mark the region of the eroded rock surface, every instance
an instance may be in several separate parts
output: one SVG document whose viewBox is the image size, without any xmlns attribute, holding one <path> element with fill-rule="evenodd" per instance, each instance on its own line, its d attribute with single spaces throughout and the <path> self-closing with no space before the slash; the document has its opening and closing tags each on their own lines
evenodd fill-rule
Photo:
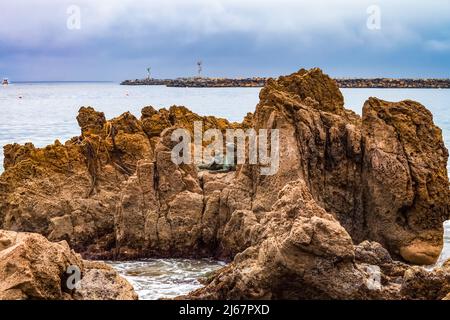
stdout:
<svg viewBox="0 0 450 320">
<path fill-rule="evenodd" d="M 434 125 L 431 113 L 419 103 L 408 101 L 393 103 L 371 98 L 364 105 L 362 118 L 343 108 L 343 100 L 337 86 L 317 68 L 309 71 L 302 70 L 290 76 L 270 81 L 262 91 L 254 116 L 256 128 L 277 128 L 281 130 L 280 145 L 280 169 L 274 176 L 262 177 L 257 174 L 252 178 L 254 194 L 252 208 L 255 212 L 268 210 L 275 201 L 276 192 L 282 189 L 287 182 L 302 179 L 306 182 L 311 193 L 320 206 L 337 217 L 356 243 L 366 240 L 378 241 L 389 250 L 391 254 L 416 264 L 431 264 L 438 257 L 442 244 L 442 222 L 449 218 L 449 187 L 446 166 L 448 153 L 443 143 L 441 130 Z"/>
<path fill-rule="evenodd" d="M 289 183 L 280 191 L 279 198 L 261 221 L 251 224 L 243 224 L 242 233 L 253 234 L 254 244 L 236 255 L 232 264 L 228 266 L 205 287 L 193 293 L 190 297 L 194 298 L 199 297 L 209 299 L 297 299 L 320 298 L 362 298 L 369 294 L 369 289 L 362 287 L 365 276 L 364 271 L 354 266 L 353 262 L 355 257 L 354 248 L 350 236 L 336 220 L 315 202 L 304 181 L 299 180 Z M 249 215 L 250 211 L 242 212 L 242 216 Z"/>
<path fill-rule="evenodd" d="M 126 251 L 117 249 L 117 242 L 127 245 L 127 238 L 131 241 L 147 237 L 152 241 L 156 234 L 145 236 L 139 234 L 141 226 L 124 233 L 121 224 L 128 223 L 125 216 L 129 216 L 135 225 L 140 223 L 139 214 L 145 214 L 136 210 L 139 182 L 143 183 L 140 195 L 145 196 L 140 205 L 159 206 L 159 201 L 169 219 L 149 216 L 147 231 L 155 229 L 157 224 L 162 228 L 158 246 L 152 242 L 147 248 L 157 248 L 169 254 L 172 240 L 176 239 L 184 219 L 192 219 L 196 229 L 201 229 L 199 218 L 193 215 L 201 216 L 203 204 L 202 192 L 196 174 L 196 168 L 191 172 L 184 173 L 185 168 L 178 169 L 170 160 L 170 149 L 160 142 L 160 132 L 170 127 L 182 127 L 192 130 L 193 121 L 203 121 L 205 129 L 212 127 L 224 130 L 238 125 L 223 119 L 199 116 L 182 107 L 173 106 L 169 110 L 163 109 L 157 111 L 151 107 L 143 107 L 141 121 L 128 112 L 107 122 L 104 114 L 89 107 L 81 107 L 77 118 L 82 134 L 62 144 L 58 141 L 44 148 L 35 148 L 31 143 L 6 145 L 4 149 L 4 163 L 5 171 L 0 178 L 0 227 L 10 230 L 41 233 L 53 241 L 65 240 L 77 251 L 91 257 L 114 258 Z M 192 204 L 191 210 L 192 218 L 183 214 L 179 204 L 186 199 Z M 179 256 L 196 247 L 192 244 L 184 246 L 190 250 L 180 249 Z M 181 226 L 169 232 L 172 219 Z M 153 195 L 150 191 L 155 180 L 159 182 Z M 130 212 L 126 212 L 127 202 L 131 203 Z M 136 243 L 134 249 L 139 249 L 142 244 Z M 202 234 L 195 230 L 191 233 Z M 144 253 L 137 251 L 137 256 Z"/>
<path fill-rule="evenodd" d="M 116 217 L 117 241 L 120 255 L 129 255 L 131 250 L 140 250 L 134 254 L 138 256 L 152 255 L 157 256 L 189 256 L 202 249 L 200 244 L 202 227 L 201 221 L 203 210 L 203 195 L 195 165 L 184 165 L 178 166 L 171 161 L 171 150 L 174 144 L 170 139 L 172 129 L 166 129 L 162 134 L 160 142 L 155 146 L 155 162 L 144 161 L 139 162 L 136 174 L 127 181 L 120 202 Z"/>
<path fill-rule="evenodd" d="M 118 275 L 112 268 L 101 262 L 91 262 L 82 260 L 80 256 L 70 249 L 66 241 L 55 243 L 51 242 L 41 235 L 29 233 L 19 233 L 11 231 L 0 230 L 0 300 L 35 299 L 58 300 L 105 300 L 110 299 L 133 300 L 137 299 L 137 295 L 130 284 Z M 80 272 L 81 281 L 71 280 L 70 276 L 74 274 L 75 269 L 68 268 L 77 268 Z"/>
</svg>

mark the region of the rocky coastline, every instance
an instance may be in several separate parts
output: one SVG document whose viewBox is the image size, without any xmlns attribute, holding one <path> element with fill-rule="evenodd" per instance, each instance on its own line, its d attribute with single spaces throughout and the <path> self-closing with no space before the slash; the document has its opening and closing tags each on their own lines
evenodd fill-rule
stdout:
<svg viewBox="0 0 450 320">
<path fill-rule="evenodd" d="M 180 105 L 158 110 L 150 106 L 144 107 L 139 118 L 128 112 L 110 120 L 91 107 L 81 107 L 77 119 L 82 134 L 64 143 L 58 141 L 44 148 L 36 148 L 30 143 L 5 145 L 4 150 L 4 171 L 0 178 L 0 230 L 0 255 L 8 255 L 13 264 L 35 265 L 34 260 L 45 264 L 46 255 L 17 256 L 10 253 L 19 239 L 34 238 L 27 246 L 34 250 L 35 242 L 51 249 L 51 255 L 64 256 L 51 273 L 62 277 L 63 266 L 74 264 L 101 271 L 103 267 L 81 259 L 133 259 L 149 257 L 215 257 L 231 262 L 208 278 L 205 287 L 179 299 L 450 299 L 450 262 L 429 270 L 420 265 L 434 265 L 442 249 L 443 222 L 450 219 L 450 198 L 447 168 L 448 152 L 443 142 L 441 130 L 434 124 L 432 115 L 423 105 L 410 100 L 391 102 L 373 98 L 366 100 L 361 117 L 346 108 L 337 82 L 315 68 L 272 79 L 265 80 L 255 112 L 248 114 L 241 124 L 210 116 L 201 116 Z M 234 171 L 216 173 L 187 164 L 178 165 L 171 161 L 172 132 L 180 127 L 192 131 L 194 121 L 202 121 L 205 129 L 280 129 L 280 168 L 273 176 L 262 176 L 259 165 L 238 165 Z M 0 262 L 0 297 L 34 298 L 33 293 L 7 284 L 19 275 Z M 51 299 L 136 297 L 124 283 L 120 292 L 113 288 L 108 293 L 78 294 L 55 291 L 41 297 Z M 36 274 L 46 270 L 32 269 Z M 121 280 L 106 280 L 113 284 Z M 380 280 L 373 284 L 374 275 Z"/>
<path fill-rule="evenodd" d="M 120 85 L 164 85 L 168 87 L 263 87 L 270 78 L 259 77 L 247 78 L 237 78 L 235 79 L 229 78 L 190 77 L 192 78 L 160 79 L 154 79 L 152 78 L 129 80 L 122 81 Z M 446 89 L 450 88 L 450 79 L 415 79 L 375 78 L 351 78 L 347 79 L 341 78 L 334 79 L 340 88 L 425 88 Z"/>
</svg>

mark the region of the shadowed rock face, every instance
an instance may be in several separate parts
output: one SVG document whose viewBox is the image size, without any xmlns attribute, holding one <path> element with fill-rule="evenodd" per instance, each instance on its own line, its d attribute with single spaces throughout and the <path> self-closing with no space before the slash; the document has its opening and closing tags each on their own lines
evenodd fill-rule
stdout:
<svg viewBox="0 0 450 320">
<path fill-rule="evenodd" d="M 81 108 L 78 118 L 83 134 L 70 140 L 63 145 L 57 141 L 52 145 L 42 148 L 36 148 L 31 144 L 21 146 L 16 144 L 5 146 L 5 172 L 1 175 L 0 207 L 1 227 L 11 230 L 37 232 L 43 234 L 51 240 L 66 240 L 78 251 L 96 251 L 96 247 L 108 250 L 114 242 L 112 235 L 114 226 L 113 219 L 121 183 L 129 177 L 136 169 L 136 160 L 153 155 L 150 144 L 137 119 L 128 113 L 106 122 L 102 113 L 98 113 L 91 108 Z"/>
<path fill-rule="evenodd" d="M 241 125 L 221 119 L 199 116 L 180 106 L 157 111 L 151 107 L 145 107 L 139 120 L 128 112 L 107 122 L 103 114 L 89 107 L 80 109 L 78 120 L 83 134 L 63 144 L 58 142 L 41 150 L 30 145 L 5 145 L 5 171 L 0 178 L 0 226 L 7 229 L 38 232 L 53 240 L 66 240 L 77 250 L 91 257 L 131 258 L 156 256 L 185 257 L 214 256 L 233 260 L 205 289 L 194 292 L 193 298 L 377 298 L 391 299 L 409 296 L 420 273 L 406 273 L 408 265 L 394 261 L 391 257 L 415 264 L 433 264 L 442 248 L 442 221 L 449 219 L 449 186 L 446 168 L 448 153 L 443 143 L 441 131 L 434 124 L 430 112 L 419 103 L 408 101 L 394 103 L 371 98 L 364 105 L 362 117 L 344 108 L 343 98 L 335 82 L 318 69 L 302 70 L 292 75 L 269 80 L 260 93 L 260 100 L 254 114 L 249 114 Z M 219 173 L 200 171 L 193 165 L 176 165 L 171 160 L 171 151 L 174 145 L 170 138 L 174 128 L 183 127 L 192 130 L 194 121 L 203 121 L 204 128 L 280 129 L 280 168 L 273 176 L 262 176 L 258 165 L 239 165 L 235 172 Z M 445 267 L 434 281 L 432 298 L 443 298 L 447 281 Z M 381 268 L 382 288 L 370 289 L 371 268 L 375 265 Z M 402 287 L 399 283 L 404 280 L 410 284 Z M 423 293 L 416 298 L 427 298 Z"/>
<path fill-rule="evenodd" d="M 308 71 L 302 70 L 298 73 L 287 77 L 283 77 L 278 81 L 270 81 L 260 94 L 260 100 L 255 113 L 255 126 L 259 128 L 280 128 L 280 169 L 276 175 L 257 180 L 255 200 L 252 207 L 256 210 L 270 210 L 271 205 L 276 201 L 277 193 L 287 182 L 299 179 L 305 180 L 315 199 L 327 210 L 336 214 L 343 225 L 358 242 L 364 239 L 362 220 L 362 200 L 360 195 L 361 181 L 360 173 L 362 164 L 361 135 L 361 120 L 359 116 L 343 108 L 343 98 L 334 81 L 317 69 Z M 310 85 L 302 87 L 298 86 L 306 82 Z M 318 87 L 312 91 L 308 90 Z"/>
</svg>

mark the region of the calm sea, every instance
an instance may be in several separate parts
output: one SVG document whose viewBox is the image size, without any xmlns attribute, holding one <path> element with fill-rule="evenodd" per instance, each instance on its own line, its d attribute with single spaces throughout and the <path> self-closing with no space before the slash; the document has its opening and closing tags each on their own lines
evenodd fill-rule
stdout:
<svg viewBox="0 0 450 320">
<path fill-rule="evenodd" d="M 0 146 L 17 141 L 19 143 L 32 142 L 37 146 L 44 146 L 53 142 L 56 138 L 62 142 L 80 133 L 76 118 L 77 113 L 80 106 L 91 106 L 100 111 L 104 112 L 107 118 L 115 117 L 126 111 L 130 111 L 139 118 L 141 107 L 151 105 L 156 108 L 169 107 L 173 105 L 183 105 L 195 112 L 202 115 L 212 115 L 226 118 L 232 121 L 241 121 L 247 112 L 253 112 L 258 101 L 259 88 L 170 88 L 163 86 L 121 86 L 115 83 L 21 83 L 0 87 Z M 346 107 L 360 113 L 364 102 L 369 96 L 374 96 L 391 101 L 411 99 L 421 102 L 433 113 L 435 122 L 443 129 L 444 138 L 449 144 L 450 140 L 450 90 L 444 89 L 343 89 Z M 0 173 L 3 169 L 3 149 L 0 147 Z"/>
</svg>

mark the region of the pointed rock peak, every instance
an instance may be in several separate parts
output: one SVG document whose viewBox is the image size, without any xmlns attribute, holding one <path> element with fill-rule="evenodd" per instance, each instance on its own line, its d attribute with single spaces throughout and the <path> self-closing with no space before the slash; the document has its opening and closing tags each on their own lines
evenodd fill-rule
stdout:
<svg viewBox="0 0 450 320">
<path fill-rule="evenodd" d="M 114 128 L 117 132 L 122 131 L 125 133 L 131 133 L 129 134 L 138 133 L 143 133 L 143 131 L 142 126 L 140 122 L 134 115 L 129 112 L 126 112 L 111 120 L 110 122 L 114 127 Z"/>
<path fill-rule="evenodd" d="M 309 70 L 301 69 L 297 72 L 287 76 L 281 76 L 276 80 L 268 81 L 267 88 L 273 88 L 296 95 L 300 100 L 305 101 L 308 99 L 309 101 L 313 100 L 317 101 L 317 104 L 308 103 L 307 105 L 312 105 L 313 107 L 322 111 L 338 113 L 344 109 L 344 99 L 335 80 L 331 79 L 328 75 L 324 74 L 320 68 L 314 68 Z"/>
<path fill-rule="evenodd" d="M 157 113 L 157 110 L 152 106 L 145 106 L 141 111 L 141 120 L 148 118 L 152 116 Z"/>
<path fill-rule="evenodd" d="M 90 107 L 81 107 L 78 113 L 77 120 L 80 127 L 83 135 L 87 133 L 97 133 L 102 131 L 103 127 L 106 122 L 105 116 L 103 112 L 97 112 L 94 108 Z"/>
</svg>

